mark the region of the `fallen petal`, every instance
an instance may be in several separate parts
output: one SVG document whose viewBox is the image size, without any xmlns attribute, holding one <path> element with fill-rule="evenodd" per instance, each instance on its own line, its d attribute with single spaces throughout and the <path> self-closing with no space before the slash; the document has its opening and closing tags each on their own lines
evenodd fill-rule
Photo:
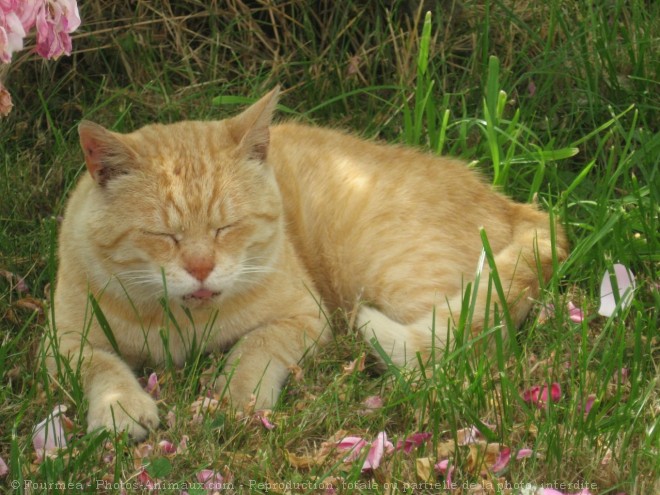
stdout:
<svg viewBox="0 0 660 495">
<path fill-rule="evenodd" d="M 558 402 L 561 398 L 562 393 L 560 384 L 554 381 L 550 386 L 546 385 L 541 386 L 537 385 L 531 387 L 523 392 L 522 397 L 524 401 L 537 405 L 538 408 L 543 408 L 549 401 L 554 402 Z"/>
<path fill-rule="evenodd" d="M 160 388 L 158 379 L 157 374 L 154 372 L 149 375 L 145 388 L 145 391 L 155 399 L 160 399 Z"/>
<path fill-rule="evenodd" d="M 135 457 L 139 459 L 148 458 L 153 453 L 154 449 L 153 445 L 145 442 L 146 443 L 142 443 L 135 447 L 134 452 Z"/>
<path fill-rule="evenodd" d="M 569 319 L 576 323 L 581 323 L 584 319 L 584 315 L 582 310 L 574 305 L 572 301 L 569 301 L 568 305 Z"/>
<path fill-rule="evenodd" d="M 171 442 L 167 440 L 162 440 L 158 443 L 158 447 L 161 452 L 165 454 L 173 454 L 177 452 L 177 447 Z"/>
<path fill-rule="evenodd" d="M 539 312 L 538 319 L 539 323 L 543 323 L 555 316 L 555 311 L 554 304 L 548 303 L 542 306 Z"/>
<path fill-rule="evenodd" d="M 214 491 L 218 491 L 222 489 L 224 480 L 223 476 L 219 473 L 213 470 L 208 469 L 204 469 L 197 473 L 197 478 L 198 482 L 203 484 L 206 490 Z"/>
<path fill-rule="evenodd" d="M 155 487 L 153 479 L 149 475 L 143 467 L 137 476 L 137 480 L 139 484 L 142 488 L 146 488 L 147 490 L 152 491 Z"/>
<path fill-rule="evenodd" d="M 189 437 L 187 435 L 183 435 L 177 447 L 176 452 L 178 454 L 182 453 L 186 451 L 188 447 L 187 444 L 188 439 L 189 441 Z"/>
<path fill-rule="evenodd" d="M 519 449 L 516 455 L 516 459 L 519 460 L 525 458 L 531 457 L 533 454 L 533 450 L 531 449 Z"/>
<path fill-rule="evenodd" d="M 366 446 L 367 442 L 363 438 L 359 437 L 352 437 L 346 437 L 339 441 L 336 445 L 337 450 L 342 451 L 351 450 L 350 454 L 345 458 L 344 457 L 344 462 L 352 462 L 359 457 L 362 449 Z"/>
<path fill-rule="evenodd" d="M 362 405 L 367 409 L 372 411 L 381 408 L 384 404 L 384 400 L 379 396 L 369 396 L 363 401 Z"/>
<path fill-rule="evenodd" d="M 595 402 L 596 396 L 595 394 L 590 394 L 587 398 L 585 403 L 584 410 L 584 414 L 587 416 L 593 406 L 594 402 Z"/>
<path fill-rule="evenodd" d="M 495 462 L 491 467 L 492 473 L 497 473 L 505 468 L 508 464 L 510 460 L 511 456 L 511 449 L 507 447 L 503 447 L 500 451 L 498 456 Z"/>
<path fill-rule="evenodd" d="M 8 467 L 6 463 L 2 457 L 0 457 L 0 477 L 3 477 L 7 475 L 9 471 Z"/>
<path fill-rule="evenodd" d="M 636 285 L 634 274 L 625 265 L 619 264 L 613 264 L 614 276 L 618 289 L 617 297 L 615 297 L 610 272 L 606 270 L 600 285 L 600 305 L 598 313 L 603 316 L 608 317 L 612 316 L 617 309 L 617 300 L 620 301 L 619 309 L 623 310 L 630 305 Z"/>
<path fill-rule="evenodd" d="M 380 432 L 372 443 L 368 455 L 363 464 L 362 471 L 373 470 L 377 469 L 379 467 L 381 460 L 385 453 L 389 453 L 393 451 L 394 447 L 392 443 L 388 441 L 386 432 Z"/>
<path fill-rule="evenodd" d="M 407 437 L 405 440 L 397 442 L 396 450 L 403 450 L 406 454 L 410 453 L 414 449 L 426 443 L 431 437 L 431 433 L 425 432 L 420 433 L 415 433 Z"/>
<path fill-rule="evenodd" d="M 49 416 L 34 427 L 33 432 L 33 444 L 34 448 L 37 453 L 37 458 L 40 462 L 47 455 L 52 454 L 59 449 L 66 447 L 67 441 L 65 427 L 69 429 L 72 425 L 71 421 L 64 415 L 67 409 L 64 405 L 57 405 Z"/>
<path fill-rule="evenodd" d="M 457 444 L 463 446 L 476 443 L 483 437 L 481 433 L 476 426 L 472 426 L 468 428 L 463 428 L 457 431 Z"/>
<path fill-rule="evenodd" d="M 452 475 L 455 467 L 449 465 L 449 459 L 445 459 L 433 465 L 436 472 L 445 476 L 445 486 L 452 486 Z"/>
<path fill-rule="evenodd" d="M 352 374 L 357 371 L 358 372 L 362 372 L 365 368 L 365 364 L 366 354 L 362 353 L 358 358 L 352 361 L 348 364 L 343 366 L 344 374 Z"/>
<path fill-rule="evenodd" d="M 260 415 L 258 416 L 263 426 L 268 430 L 273 430 L 275 427 L 275 425 L 271 423 L 265 415 Z"/>
</svg>

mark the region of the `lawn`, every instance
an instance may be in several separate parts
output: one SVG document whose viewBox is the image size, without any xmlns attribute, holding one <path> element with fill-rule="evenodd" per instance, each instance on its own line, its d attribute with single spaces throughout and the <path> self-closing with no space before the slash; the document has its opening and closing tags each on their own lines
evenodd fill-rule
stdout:
<svg viewBox="0 0 660 495">
<path fill-rule="evenodd" d="M 0 358 L 0 459 L 0 489 L 24 493 L 152 493 L 386 493 L 647 495 L 660 493 L 660 342 L 658 329 L 660 294 L 660 3 L 640 0 L 519 2 L 506 0 L 380 1 L 128 1 L 80 1 L 82 24 L 73 36 L 73 54 L 46 62 L 28 49 L 15 54 L 11 65 L 0 65 L 0 79 L 13 95 L 14 110 L 0 121 Z M 144 384 L 158 400 L 162 426 L 139 445 L 120 434 L 86 433 L 86 404 L 74 375 L 63 383 L 47 377 L 39 342 L 49 330 L 50 295 L 57 267 L 56 250 L 59 221 L 68 192 L 84 169 L 75 126 L 83 118 L 123 132 L 151 122 L 225 118 L 278 84 L 284 89 L 278 118 L 343 128 L 368 138 L 406 144 L 465 159 L 504 192 L 521 201 L 534 201 L 557 217 L 570 237 L 571 255 L 556 271 L 525 323 L 509 340 L 501 340 L 500 324 L 483 332 L 494 344 L 479 354 L 469 336 L 469 299 L 457 323 L 455 342 L 416 372 L 380 366 L 347 323 L 337 323 L 332 344 L 294 368 L 281 401 L 272 412 L 231 411 L 207 394 L 209 378 L 223 361 L 220 355 L 194 355 L 184 368 L 142 369 Z M 620 264 L 634 274 L 635 286 L 609 316 L 602 315 L 601 281 Z M 34 447 L 38 423 L 49 418 L 48 425 L 62 425 L 65 439 L 44 457 Z"/>
</svg>

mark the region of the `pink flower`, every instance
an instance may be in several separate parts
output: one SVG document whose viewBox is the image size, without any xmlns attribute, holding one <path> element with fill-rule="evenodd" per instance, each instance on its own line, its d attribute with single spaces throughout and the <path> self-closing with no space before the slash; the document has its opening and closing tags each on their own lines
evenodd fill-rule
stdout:
<svg viewBox="0 0 660 495">
<path fill-rule="evenodd" d="M 34 427 L 32 440 L 34 448 L 37 454 L 37 461 L 43 461 L 44 457 L 52 455 L 60 449 L 67 446 L 66 430 L 70 430 L 74 424 L 64 414 L 67 409 L 65 406 L 57 405 L 49 416 Z"/>
<path fill-rule="evenodd" d="M 3 458 L 1 456 L 0 458 L 0 477 L 3 477 L 7 475 L 9 471 L 8 467 Z"/>
<path fill-rule="evenodd" d="M 39 10 L 36 17 L 37 39 L 37 53 L 46 59 L 57 58 L 63 54 L 70 55 L 72 47 L 70 34 L 78 28 L 80 24 L 80 19 L 77 5 L 75 0 L 46 0 L 46 4 L 44 8 Z"/>
<path fill-rule="evenodd" d="M 376 439 L 372 443 L 368 454 L 361 471 L 374 470 L 379 467 L 381 460 L 385 453 L 390 453 L 394 451 L 394 447 L 392 443 L 388 441 L 387 434 L 383 431 L 378 434 Z"/>
<path fill-rule="evenodd" d="M 197 473 L 197 479 L 199 483 L 203 483 L 205 489 L 211 492 L 218 491 L 222 489 L 224 480 L 223 476 L 219 473 L 213 470 L 208 469 L 204 469 Z"/>
<path fill-rule="evenodd" d="M 19 17 L 15 12 L 10 10 L 0 9 L 0 62 L 9 63 L 11 60 L 13 52 L 23 49 L 23 38 L 27 35 Z"/>
<path fill-rule="evenodd" d="M 525 458 L 530 457 L 534 454 L 532 449 L 521 449 L 517 452 L 516 457 L 516 459 L 519 460 Z"/>
<path fill-rule="evenodd" d="M 547 404 L 549 400 L 553 402 L 558 402 L 561 398 L 561 388 L 559 383 L 554 382 L 548 388 L 548 385 L 543 385 L 543 387 L 536 385 L 524 391 L 522 395 L 523 400 L 537 405 L 538 408 L 542 408 Z"/>
</svg>

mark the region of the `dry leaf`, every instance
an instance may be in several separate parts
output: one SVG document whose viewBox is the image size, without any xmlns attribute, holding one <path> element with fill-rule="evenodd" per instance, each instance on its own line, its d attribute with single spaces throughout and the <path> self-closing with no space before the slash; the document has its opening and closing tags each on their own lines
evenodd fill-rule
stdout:
<svg viewBox="0 0 660 495">
<path fill-rule="evenodd" d="M 431 481 L 433 477 L 433 460 L 427 457 L 425 458 L 416 458 L 416 471 L 418 478 L 425 482 Z"/>
</svg>

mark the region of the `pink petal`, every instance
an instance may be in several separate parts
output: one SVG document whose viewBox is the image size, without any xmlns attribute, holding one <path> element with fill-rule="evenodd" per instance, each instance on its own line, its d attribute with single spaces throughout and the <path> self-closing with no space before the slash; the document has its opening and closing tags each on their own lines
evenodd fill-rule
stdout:
<svg viewBox="0 0 660 495">
<path fill-rule="evenodd" d="M 575 306 L 572 301 L 569 301 L 568 304 L 569 319 L 574 322 L 577 323 L 581 323 L 584 319 L 584 315 L 581 309 Z"/>
<path fill-rule="evenodd" d="M 40 9 L 44 8 L 44 4 L 43 0 L 22 0 L 18 2 L 18 7 L 16 12 L 19 17 L 25 31 L 27 32 L 34 26 L 38 12 Z"/>
<path fill-rule="evenodd" d="M 63 53 L 69 55 L 71 52 L 71 42 L 70 33 L 76 30 L 80 23 L 80 19 L 77 6 L 75 0 L 48 0 L 48 6 L 38 11 L 36 16 L 37 38 L 37 52 L 43 57 L 48 59 L 60 57 Z"/>
<path fill-rule="evenodd" d="M 533 454 L 533 450 L 531 449 L 519 449 L 516 455 L 516 459 L 519 460 L 525 458 L 531 457 Z"/>
<path fill-rule="evenodd" d="M 51 454 L 62 448 L 66 447 L 67 443 L 66 434 L 64 425 L 71 425 L 70 421 L 64 414 L 67 409 L 65 406 L 57 405 L 49 416 L 34 427 L 33 432 L 33 445 L 36 452 L 38 460 L 43 460 L 44 456 Z"/>
<path fill-rule="evenodd" d="M 396 450 L 403 450 L 406 454 L 410 453 L 414 449 L 426 443 L 431 437 L 431 433 L 424 432 L 422 433 L 415 433 L 407 437 L 405 440 L 397 442 Z"/>
<path fill-rule="evenodd" d="M 1 456 L 0 458 L 0 477 L 3 477 L 7 475 L 9 471 L 8 467 L 3 458 Z"/>
<path fill-rule="evenodd" d="M 155 487 L 153 479 L 152 479 L 143 467 L 140 472 L 137 476 L 137 480 L 139 484 L 142 488 L 146 488 L 151 492 Z"/>
<path fill-rule="evenodd" d="M 134 452 L 135 457 L 141 459 L 150 457 L 154 450 L 153 444 L 146 443 L 142 443 L 135 447 Z"/>
<path fill-rule="evenodd" d="M 619 264 L 614 264 L 613 267 L 618 290 L 617 299 L 620 299 L 620 309 L 624 309 L 630 305 L 636 285 L 634 274 L 625 265 Z M 614 289 L 611 280 L 609 271 L 606 270 L 600 285 L 600 305 L 598 313 L 603 316 L 608 317 L 612 316 L 617 309 L 617 305 L 614 295 Z"/>
<path fill-rule="evenodd" d="M 535 95 L 536 91 L 536 86 L 533 80 L 529 80 L 531 81 L 528 84 L 528 92 L 530 97 L 532 97 Z"/>
<path fill-rule="evenodd" d="M 523 400 L 537 405 L 537 407 L 542 408 L 547 404 L 549 399 L 553 402 L 558 402 L 561 398 L 561 387 L 559 383 L 553 382 L 549 388 L 546 384 L 541 387 L 536 385 L 524 391 L 522 395 Z"/>
<path fill-rule="evenodd" d="M 160 388 L 157 374 L 154 372 L 152 372 L 147 380 L 146 386 L 144 387 L 145 391 L 155 399 L 160 399 Z"/>
<path fill-rule="evenodd" d="M 204 484 L 204 489 L 211 491 L 218 491 L 222 489 L 224 480 L 223 476 L 219 473 L 213 470 L 208 469 L 204 469 L 197 473 L 197 478 L 198 482 Z"/>
<path fill-rule="evenodd" d="M 555 311 L 554 304 L 548 303 L 542 306 L 539 312 L 538 321 L 542 323 L 554 317 L 555 315 Z"/>
<path fill-rule="evenodd" d="M 463 445 L 461 446 L 477 443 L 482 436 L 482 435 L 476 426 L 472 426 L 468 428 L 463 428 L 457 431 L 457 435 L 458 445 Z"/>
<path fill-rule="evenodd" d="M 491 467 L 492 473 L 497 473 L 505 468 L 508 464 L 510 460 L 511 456 L 511 449 L 507 447 L 503 447 L 500 451 L 498 457 L 495 462 Z"/>
<path fill-rule="evenodd" d="M 188 439 L 189 441 L 189 437 L 187 435 L 183 435 L 177 447 L 176 452 L 178 453 L 182 453 L 186 451 L 188 447 L 187 444 Z"/>
<path fill-rule="evenodd" d="M 381 408 L 384 404 L 384 400 L 379 396 L 369 396 L 364 400 L 362 404 L 368 409 L 371 410 L 375 410 Z"/>
<path fill-rule="evenodd" d="M 176 414 L 175 409 L 175 405 L 171 410 L 169 410 L 166 416 L 166 424 L 167 424 L 169 428 L 173 428 L 176 424 Z"/>
<path fill-rule="evenodd" d="M 363 438 L 359 437 L 345 437 L 337 443 L 336 448 L 340 451 L 351 450 L 350 454 L 345 458 L 344 457 L 344 462 L 352 462 L 359 457 L 362 449 L 366 446 L 367 442 Z"/>
<path fill-rule="evenodd" d="M 523 392 L 522 397 L 525 402 L 530 402 L 534 403 L 538 402 L 539 397 L 540 393 L 540 386 L 536 385 L 527 389 Z"/>
<path fill-rule="evenodd" d="M 587 398 L 584 408 L 584 414 L 587 415 L 590 411 L 594 403 L 596 398 L 595 394 L 590 394 Z"/>
<path fill-rule="evenodd" d="M 381 460 L 385 453 L 389 453 L 393 451 L 394 447 L 392 443 L 388 441 L 386 432 L 380 432 L 372 443 L 368 455 L 363 464 L 362 471 L 373 470 L 377 469 L 379 467 Z"/>
<path fill-rule="evenodd" d="M 167 440 L 162 440 L 158 443 L 158 447 L 161 452 L 165 454 L 173 454 L 177 452 L 177 447 L 171 442 Z"/>
<path fill-rule="evenodd" d="M 0 62 L 9 63 L 11 60 L 13 52 L 19 51 L 23 49 L 23 40 L 26 34 L 22 24 L 15 12 L 9 12 L 5 13 L 0 10 Z"/>
<path fill-rule="evenodd" d="M 263 415 L 259 415 L 258 417 L 265 428 L 269 430 L 273 430 L 275 427 L 275 425 L 270 422 L 267 417 Z"/>
<path fill-rule="evenodd" d="M 445 476 L 445 486 L 452 486 L 452 475 L 455 467 L 449 465 L 449 461 L 450 460 L 446 459 L 441 461 L 434 465 L 434 469 L 436 472 Z"/>
</svg>

